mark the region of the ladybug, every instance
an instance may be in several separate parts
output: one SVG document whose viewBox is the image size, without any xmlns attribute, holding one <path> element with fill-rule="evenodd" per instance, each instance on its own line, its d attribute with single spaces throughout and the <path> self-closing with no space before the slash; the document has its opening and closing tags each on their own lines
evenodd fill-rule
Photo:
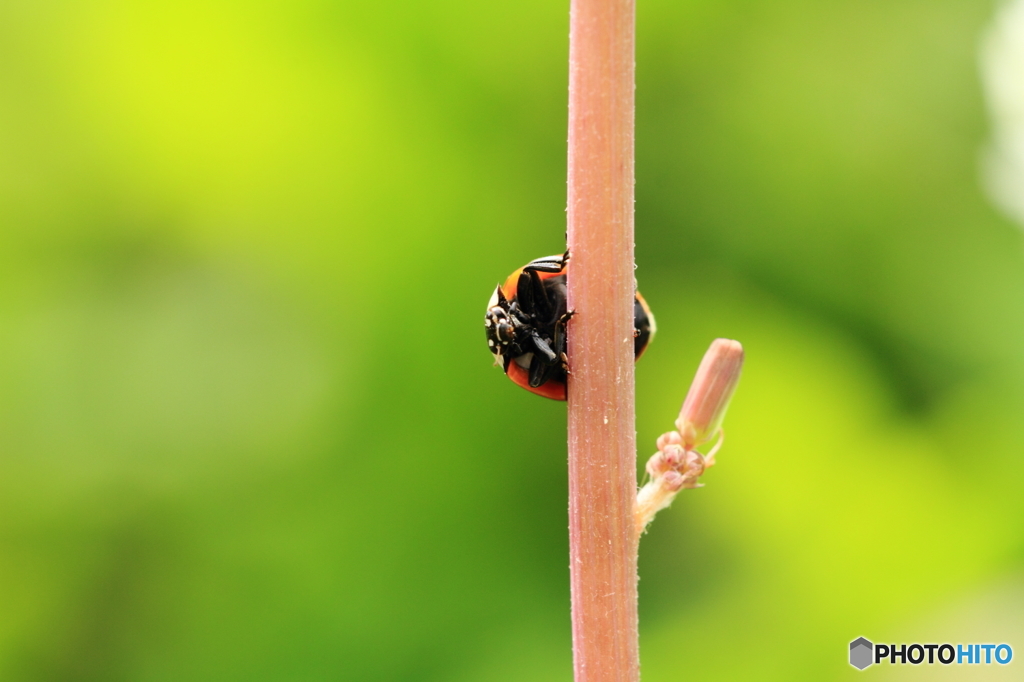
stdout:
<svg viewBox="0 0 1024 682">
<path fill-rule="evenodd" d="M 567 309 L 566 277 L 569 263 L 569 251 L 562 255 L 539 258 L 516 270 L 507 279 L 504 285 L 497 286 L 489 301 L 485 317 L 485 327 L 488 347 L 495 357 L 495 364 L 501 365 L 509 378 L 518 385 L 536 394 L 556 400 L 566 400 L 566 377 L 569 372 L 565 353 L 567 342 L 567 324 L 574 312 Z M 654 317 L 641 294 L 636 291 L 634 307 L 634 343 L 635 359 L 640 357 L 655 334 L 656 328 Z"/>
</svg>

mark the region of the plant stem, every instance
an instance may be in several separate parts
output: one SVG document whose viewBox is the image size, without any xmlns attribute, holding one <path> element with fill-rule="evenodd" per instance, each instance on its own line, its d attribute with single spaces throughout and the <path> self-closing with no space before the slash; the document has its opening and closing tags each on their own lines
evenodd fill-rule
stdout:
<svg viewBox="0 0 1024 682">
<path fill-rule="evenodd" d="M 633 518 L 636 495 L 633 322 L 634 272 L 633 262 L 635 5 L 633 0 L 571 0 L 568 195 L 568 243 L 571 254 L 568 282 L 568 306 L 577 313 L 570 323 L 568 410 L 571 578 L 575 682 L 638 682 L 639 676 L 637 625 L 637 535 Z"/>
</svg>

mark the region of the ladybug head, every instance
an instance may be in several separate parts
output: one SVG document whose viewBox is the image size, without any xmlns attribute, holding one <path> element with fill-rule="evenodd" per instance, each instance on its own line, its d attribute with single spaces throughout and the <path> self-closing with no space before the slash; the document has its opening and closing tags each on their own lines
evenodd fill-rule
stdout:
<svg viewBox="0 0 1024 682">
<path fill-rule="evenodd" d="M 509 314 L 509 304 L 499 285 L 492 296 L 485 316 L 485 326 L 489 350 L 496 356 L 501 356 L 506 349 L 515 339 L 515 330 L 512 318 Z"/>
</svg>

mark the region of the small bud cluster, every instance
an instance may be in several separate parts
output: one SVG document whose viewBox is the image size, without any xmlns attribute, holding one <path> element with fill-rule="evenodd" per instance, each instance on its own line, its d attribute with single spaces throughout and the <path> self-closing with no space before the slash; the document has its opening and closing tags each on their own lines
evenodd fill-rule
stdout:
<svg viewBox="0 0 1024 682">
<path fill-rule="evenodd" d="M 657 441 L 658 451 L 648 461 L 646 467 L 650 480 L 638 493 L 635 515 L 638 533 L 643 531 L 658 511 L 670 505 L 681 489 L 701 487 L 698 480 L 705 470 L 715 463 L 714 457 L 723 442 L 721 425 L 730 400 L 738 382 L 743 362 L 743 349 L 739 342 L 726 339 L 716 339 L 706 353 L 688 393 L 676 422 L 676 430 L 662 434 Z M 697 449 L 717 436 L 718 440 L 707 455 L 700 453 Z"/>
</svg>

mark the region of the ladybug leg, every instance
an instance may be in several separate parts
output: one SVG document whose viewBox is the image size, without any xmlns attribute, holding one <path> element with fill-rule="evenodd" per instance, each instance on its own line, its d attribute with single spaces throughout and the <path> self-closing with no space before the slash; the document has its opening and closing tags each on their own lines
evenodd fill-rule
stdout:
<svg viewBox="0 0 1024 682">
<path fill-rule="evenodd" d="M 531 332 L 531 338 L 535 350 L 534 357 L 534 361 L 541 359 L 545 364 L 550 365 L 554 364 L 558 361 L 559 355 L 548 343 L 535 332 Z"/>
<path fill-rule="evenodd" d="M 556 353 L 546 341 L 534 333 L 532 337 L 533 344 L 536 349 L 531 360 L 529 370 L 529 383 L 531 387 L 539 387 L 547 381 L 556 367 L 565 367 L 566 359 L 565 353 L 560 351 Z M 564 349 L 564 337 L 561 343 Z"/>
<path fill-rule="evenodd" d="M 544 384 L 548 379 L 551 369 L 553 365 L 546 362 L 539 354 L 535 354 L 531 361 L 528 373 L 529 375 L 529 385 L 534 388 L 538 387 Z"/>
<path fill-rule="evenodd" d="M 558 273 L 562 271 L 569 259 L 569 251 L 567 250 L 563 255 L 557 256 L 549 256 L 533 260 L 523 268 L 524 272 L 532 271 L 552 273 Z"/>
<path fill-rule="evenodd" d="M 528 271 L 524 270 L 520 275 L 517 284 L 517 289 L 516 300 L 520 309 L 527 315 L 532 317 L 536 315 L 537 311 L 537 304 L 536 295 L 541 287 L 539 278 L 535 271 Z"/>
<path fill-rule="evenodd" d="M 517 285 L 517 300 L 519 308 L 527 315 L 539 321 L 549 321 L 557 314 L 547 283 L 552 280 L 541 280 L 536 271 L 524 271 L 520 276 Z"/>
<path fill-rule="evenodd" d="M 552 350 L 561 358 L 565 358 L 567 330 L 567 322 L 575 315 L 575 311 L 571 310 L 563 314 L 556 322 L 554 328 L 554 334 Z M 566 363 L 563 359 L 563 365 Z"/>
<path fill-rule="evenodd" d="M 560 365 L 567 375 L 571 373 L 569 369 L 566 351 L 567 340 L 567 323 L 575 313 L 573 309 L 563 314 L 556 323 L 554 329 L 553 350 L 558 354 Z"/>
<path fill-rule="evenodd" d="M 549 256 L 533 260 L 523 268 L 517 283 L 517 293 L 516 298 L 522 311 L 527 314 L 543 320 L 548 320 L 556 314 L 553 302 L 546 286 L 537 273 L 562 273 L 569 258 L 568 249 L 564 254 L 557 256 Z"/>
</svg>

